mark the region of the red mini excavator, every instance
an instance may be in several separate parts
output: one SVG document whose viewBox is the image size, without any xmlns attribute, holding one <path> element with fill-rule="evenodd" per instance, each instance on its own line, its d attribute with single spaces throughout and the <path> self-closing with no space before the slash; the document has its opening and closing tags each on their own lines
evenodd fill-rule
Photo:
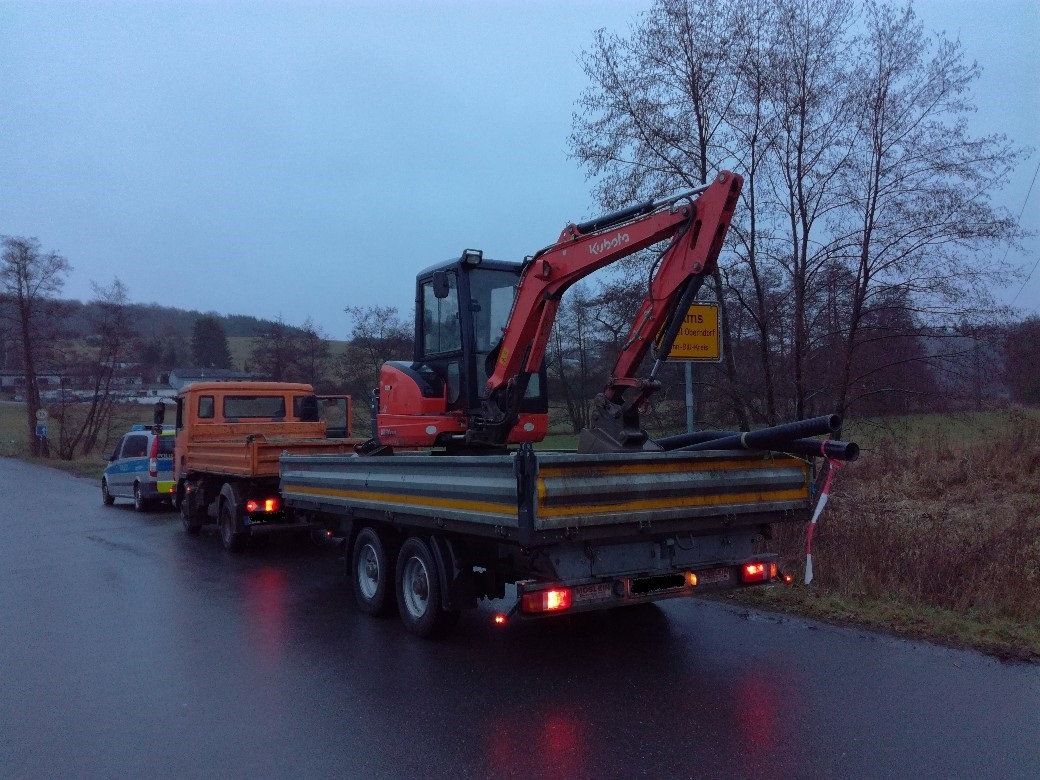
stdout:
<svg viewBox="0 0 1040 780">
<path fill-rule="evenodd" d="M 604 392 L 598 398 L 592 428 L 582 433 L 579 448 L 582 452 L 659 449 L 639 427 L 639 411 L 659 384 L 656 375 L 704 279 L 714 270 L 744 180 L 725 170 L 711 184 L 658 201 L 649 201 L 584 223 L 568 225 L 553 244 L 521 263 L 485 259 L 480 251 L 466 249 L 460 258 L 430 267 L 417 276 L 414 362 L 388 361 L 381 369 L 376 422 L 378 445 L 415 447 L 438 446 L 456 452 L 502 451 L 508 444 L 540 441 L 546 433 L 548 412 L 544 358 L 546 346 L 562 295 L 572 284 L 619 259 L 666 241 L 650 284 Z M 662 334 L 649 377 L 634 376 L 658 333 Z"/>
</svg>

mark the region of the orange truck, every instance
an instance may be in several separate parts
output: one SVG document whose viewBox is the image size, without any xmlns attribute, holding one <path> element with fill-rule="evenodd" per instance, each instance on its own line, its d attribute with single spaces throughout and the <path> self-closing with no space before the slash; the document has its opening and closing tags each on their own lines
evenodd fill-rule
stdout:
<svg viewBox="0 0 1040 780">
<path fill-rule="evenodd" d="M 204 525 L 216 523 L 223 546 L 232 552 L 242 549 L 249 538 L 283 532 L 324 531 L 324 527 L 311 522 L 308 518 L 285 511 L 279 491 L 279 457 L 286 453 L 304 455 L 349 453 L 360 440 L 351 438 L 351 400 L 349 396 L 318 396 L 309 383 L 251 382 L 205 382 L 188 385 L 176 397 L 176 434 L 174 458 L 177 503 L 186 532 L 196 535 Z M 164 413 L 157 409 L 156 424 L 161 424 Z"/>
</svg>

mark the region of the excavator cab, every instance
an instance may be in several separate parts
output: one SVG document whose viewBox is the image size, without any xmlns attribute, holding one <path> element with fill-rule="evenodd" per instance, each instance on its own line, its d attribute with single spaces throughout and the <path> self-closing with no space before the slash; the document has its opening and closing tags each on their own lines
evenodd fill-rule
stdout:
<svg viewBox="0 0 1040 780">
<path fill-rule="evenodd" d="M 417 276 L 414 362 L 391 361 L 381 368 L 377 415 L 378 440 L 384 445 L 465 447 L 468 452 L 478 448 L 500 448 L 506 444 L 542 440 L 547 430 L 547 395 L 544 363 L 536 374 L 518 377 L 518 389 L 522 394 L 516 419 L 487 421 L 487 381 L 494 367 L 503 330 L 510 317 L 523 266 L 519 263 L 486 260 L 479 250 L 466 249 L 459 258 L 426 269 Z"/>
</svg>

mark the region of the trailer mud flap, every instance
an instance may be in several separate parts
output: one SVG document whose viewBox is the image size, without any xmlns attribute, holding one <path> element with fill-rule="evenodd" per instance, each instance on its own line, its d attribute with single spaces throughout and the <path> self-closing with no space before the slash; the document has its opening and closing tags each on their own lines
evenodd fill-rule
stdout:
<svg viewBox="0 0 1040 780">
<path fill-rule="evenodd" d="M 462 558 L 458 555 L 453 544 L 447 539 L 438 535 L 430 537 L 430 547 L 437 566 L 441 586 L 442 608 L 451 611 L 476 607 L 476 598 L 474 593 L 472 569 L 464 565 Z"/>
<path fill-rule="evenodd" d="M 517 481 L 518 541 L 522 547 L 528 547 L 533 544 L 535 536 L 536 492 L 538 465 L 532 445 L 528 443 L 523 443 L 514 457 L 514 469 Z"/>
</svg>

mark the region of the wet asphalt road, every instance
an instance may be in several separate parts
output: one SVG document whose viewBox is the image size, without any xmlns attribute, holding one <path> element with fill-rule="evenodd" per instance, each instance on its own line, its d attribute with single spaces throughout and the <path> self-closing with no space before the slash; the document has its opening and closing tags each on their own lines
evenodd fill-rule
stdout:
<svg viewBox="0 0 1040 780">
<path fill-rule="evenodd" d="M 0 458 L 0 778 L 244 777 L 953 777 L 1040 778 L 1040 666 L 1005 664 L 985 656 L 695 601 L 670 602 L 656 608 L 494 628 L 488 610 L 466 614 L 452 637 L 437 644 L 414 639 L 394 620 L 372 620 L 355 611 L 336 548 L 280 543 L 240 556 L 225 555 L 214 536 L 187 537 L 172 511 L 137 515 L 125 501 L 106 509 L 94 482 Z"/>
</svg>

